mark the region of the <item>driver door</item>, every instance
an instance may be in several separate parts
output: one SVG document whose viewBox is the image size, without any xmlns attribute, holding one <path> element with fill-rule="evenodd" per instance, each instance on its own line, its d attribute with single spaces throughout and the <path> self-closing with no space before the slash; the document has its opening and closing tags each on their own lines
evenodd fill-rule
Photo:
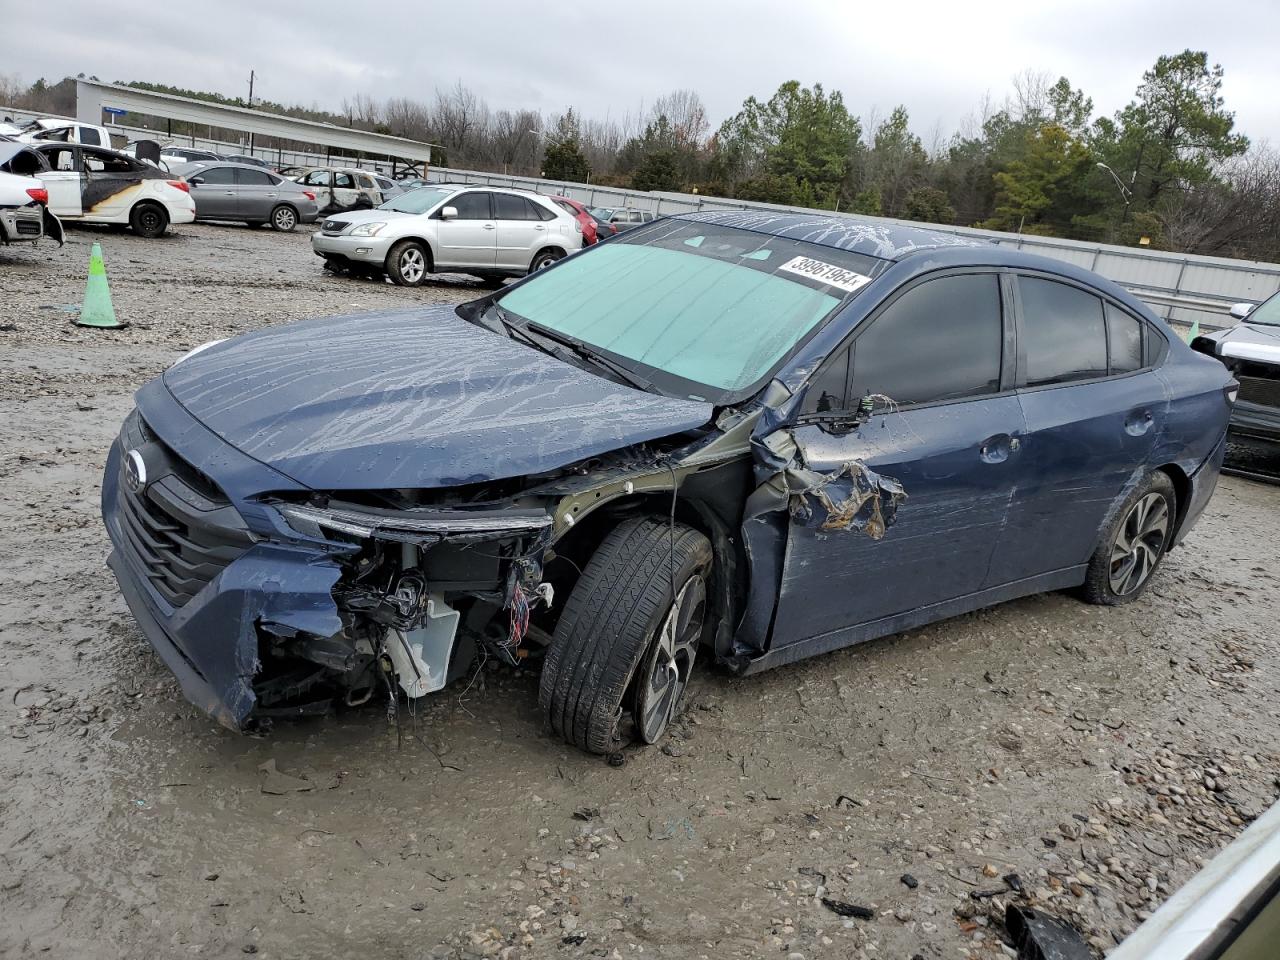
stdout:
<svg viewBox="0 0 1280 960">
<path fill-rule="evenodd" d="M 1020 404 L 1012 389 L 1012 320 L 1005 321 L 1001 278 L 997 273 L 968 271 L 929 277 L 911 284 L 858 326 L 847 344 L 827 359 L 806 394 L 805 410 L 820 417 L 825 409 L 855 409 L 861 397 L 878 396 L 874 415 L 853 430 L 810 423 L 791 429 L 805 468 L 834 479 L 851 462 L 898 481 L 907 495 L 880 540 L 856 528 L 822 529 L 826 510 L 791 511 L 773 631 L 773 648 L 877 621 L 891 633 L 895 617 L 976 593 L 982 589 L 1013 491 L 1024 425 Z"/>
</svg>

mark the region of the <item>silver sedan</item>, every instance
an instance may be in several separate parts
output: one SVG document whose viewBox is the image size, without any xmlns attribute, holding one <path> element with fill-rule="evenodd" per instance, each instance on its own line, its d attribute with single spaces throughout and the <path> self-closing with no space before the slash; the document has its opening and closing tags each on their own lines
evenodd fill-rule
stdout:
<svg viewBox="0 0 1280 960">
<path fill-rule="evenodd" d="M 269 224 L 278 231 L 291 232 L 298 223 L 314 223 L 319 217 L 315 191 L 255 165 L 222 161 L 209 161 L 179 165 L 172 168 L 173 173 L 184 178 L 190 187 L 190 194 L 196 205 L 196 220 L 201 221 L 242 221 L 252 225 Z"/>
</svg>

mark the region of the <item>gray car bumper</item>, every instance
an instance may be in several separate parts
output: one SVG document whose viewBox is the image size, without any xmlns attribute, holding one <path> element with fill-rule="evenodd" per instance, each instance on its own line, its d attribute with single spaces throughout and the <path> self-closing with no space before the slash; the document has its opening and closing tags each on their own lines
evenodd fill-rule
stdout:
<svg viewBox="0 0 1280 960">
<path fill-rule="evenodd" d="M 312 235 L 313 250 L 317 255 L 327 257 L 338 257 L 354 262 L 382 265 L 395 238 L 334 236 L 318 232 Z"/>
</svg>

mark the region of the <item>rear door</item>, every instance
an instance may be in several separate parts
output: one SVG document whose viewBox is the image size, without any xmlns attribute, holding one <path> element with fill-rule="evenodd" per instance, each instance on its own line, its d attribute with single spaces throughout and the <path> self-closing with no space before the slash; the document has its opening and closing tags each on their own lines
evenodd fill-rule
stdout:
<svg viewBox="0 0 1280 960">
<path fill-rule="evenodd" d="M 1017 274 L 1019 396 L 1027 431 L 1016 495 L 1011 504 L 1009 521 L 988 577 L 992 586 L 1035 574 L 1064 570 L 1086 564 L 1097 545 L 1104 520 L 1130 480 L 1148 464 L 1168 410 L 1165 386 L 1153 368 L 1155 335 L 1143 321 L 1085 287 L 1051 275 Z"/>
<path fill-rule="evenodd" d="M 82 176 L 77 146 L 68 145 L 55 147 L 47 147 L 40 150 L 51 168 L 36 175 L 44 183 L 49 194 L 49 209 L 59 218 L 74 218 L 82 216 Z"/>
<path fill-rule="evenodd" d="M 486 191 L 469 191 L 450 198 L 444 206 L 454 207 L 458 214 L 456 218 L 443 219 L 438 212 L 432 216 L 437 219 L 438 250 L 436 254 L 436 266 L 438 270 L 457 268 L 493 268 L 495 264 L 496 246 L 496 226 L 491 206 L 492 194 Z"/>
<path fill-rule="evenodd" d="M 268 220 L 279 198 L 278 179 L 264 170 L 236 168 L 239 208 L 244 219 L 256 222 Z"/>
<path fill-rule="evenodd" d="M 197 208 L 197 216 L 201 219 L 229 220 L 241 218 L 239 191 L 234 168 L 226 166 L 207 167 L 194 175 L 189 182 L 191 193 Z"/>
<path fill-rule="evenodd" d="M 330 170 L 311 170 L 302 176 L 297 182 L 304 187 L 310 189 L 316 194 L 317 202 L 320 212 L 324 214 L 335 212 L 340 209 L 333 191 L 333 176 Z"/>
<path fill-rule="evenodd" d="M 495 192 L 493 196 L 496 233 L 496 266 L 513 269 L 528 269 L 535 253 L 547 242 L 547 220 L 555 215 L 540 208 L 527 198 L 514 194 Z"/>
<path fill-rule="evenodd" d="M 153 172 L 139 161 L 111 150 L 92 147 L 80 147 L 83 176 L 82 202 L 84 215 L 103 222 L 123 223 L 128 221 L 129 213 L 141 194 L 144 175 Z"/>
<path fill-rule="evenodd" d="M 1014 487 L 1024 419 L 1012 383 L 1012 321 L 1005 316 L 999 274 L 990 271 L 958 272 L 916 280 L 855 329 L 850 346 L 833 354 L 820 369 L 806 395 L 806 412 L 855 408 L 861 399 L 873 396 L 877 411 L 864 425 L 850 431 L 809 424 L 792 429 L 804 466 L 831 478 L 831 499 L 842 497 L 861 464 L 900 483 L 907 496 L 880 540 L 857 528 L 826 524 L 826 511 L 792 510 L 773 634 L 774 648 L 854 626 L 872 623 L 978 592 L 982 587 Z"/>
</svg>

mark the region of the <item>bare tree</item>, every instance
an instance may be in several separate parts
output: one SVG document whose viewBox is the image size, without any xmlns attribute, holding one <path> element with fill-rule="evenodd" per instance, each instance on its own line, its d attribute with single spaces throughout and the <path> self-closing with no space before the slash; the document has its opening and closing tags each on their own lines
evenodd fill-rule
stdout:
<svg viewBox="0 0 1280 960">
<path fill-rule="evenodd" d="M 651 120 L 661 116 L 666 116 L 672 128 L 678 146 L 696 148 L 702 146 L 710 127 L 705 108 L 699 95 L 691 89 L 678 89 L 657 99 L 649 112 Z"/>
</svg>

